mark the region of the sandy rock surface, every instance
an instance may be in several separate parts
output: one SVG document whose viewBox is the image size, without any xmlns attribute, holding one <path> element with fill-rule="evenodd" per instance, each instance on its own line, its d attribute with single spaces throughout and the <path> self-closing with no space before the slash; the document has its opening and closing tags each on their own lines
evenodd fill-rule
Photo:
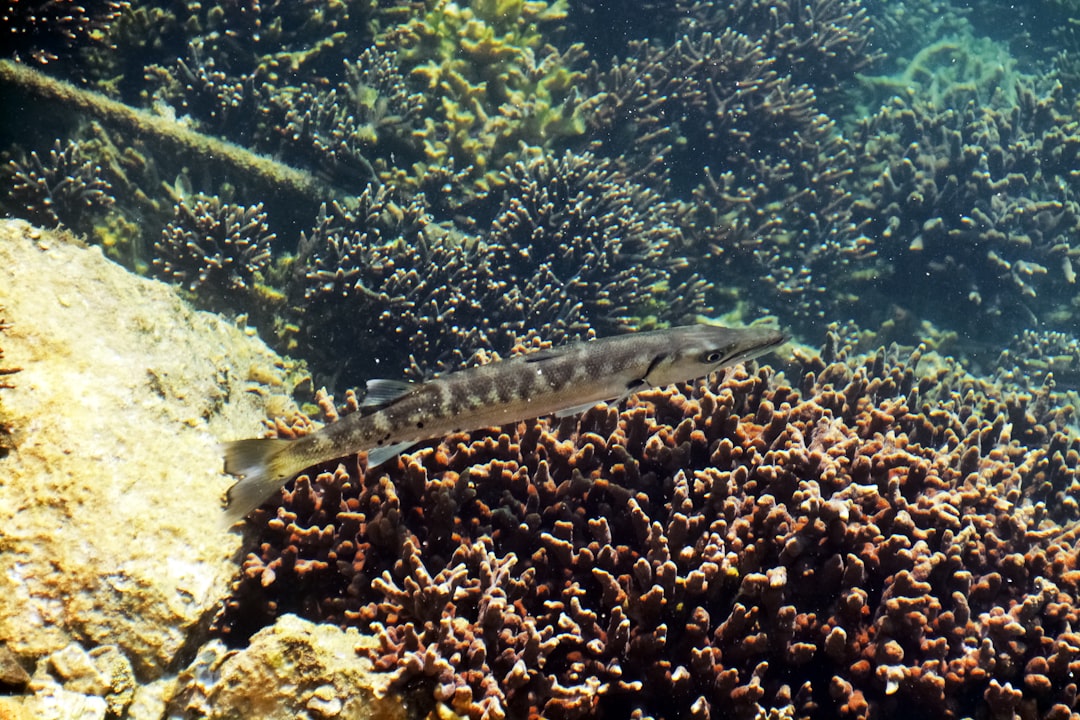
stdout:
<svg viewBox="0 0 1080 720">
<path fill-rule="evenodd" d="M 402 705 L 384 696 L 389 680 L 388 673 L 371 673 L 371 662 L 361 657 L 361 650 L 377 646 L 377 641 L 351 628 L 344 630 L 332 625 L 315 624 L 292 615 L 283 615 L 272 625 L 255 634 L 248 647 L 240 651 L 229 651 L 217 640 L 202 647 L 197 658 L 179 677 L 175 696 L 170 704 L 169 717 L 179 720 L 221 720 L 257 717 L 263 720 L 291 720 L 295 718 L 350 720 L 404 720 L 406 716 Z"/>
<path fill-rule="evenodd" d="M 100 251 L 14 220 L 0 223 L 0 317 L 10 325 L 0 336 L 4 366 L 23 368 L 6 379 L 15 387 L 0 389 L 0 420 L 11 427 L 15 448 L 0 457 L 0 631 L 6 653 L 33 677 L 24 687 L 5 687 L 12 696 L 0 699 L 0 715 L 16 717 L 161 717 L 174 685 L 170 677 L 200 655 L 208 624 L 238 570 L 242 538 L 221 525 L 221 497 L 233 480 L 223 474 L 218 441 L 257 434 L 270 402 L 279 412 L 291 382 L 281 360 L 258 339 L 213 315 L 194 311 L 169 286 L 136 276 L 103 257 Z"/>
</svg>

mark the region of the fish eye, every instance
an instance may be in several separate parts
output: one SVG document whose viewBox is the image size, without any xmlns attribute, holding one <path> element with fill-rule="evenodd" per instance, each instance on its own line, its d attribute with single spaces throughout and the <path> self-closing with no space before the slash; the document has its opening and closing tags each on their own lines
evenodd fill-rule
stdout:
<svg viewBox="0 0 1080 720">
<path fill-rule="evenodd" d="M 724 355 L 720 350 L 713 350 L 705 353 L 702 357 L 702 362 L 705 364 L 714 364 L 718 363 L 723 359 Z"/>
</svg>

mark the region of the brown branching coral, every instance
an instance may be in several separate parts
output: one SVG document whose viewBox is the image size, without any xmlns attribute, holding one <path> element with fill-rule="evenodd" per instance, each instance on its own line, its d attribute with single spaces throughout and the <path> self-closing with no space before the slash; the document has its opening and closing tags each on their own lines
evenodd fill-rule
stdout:
<svg viewBox="0 0 1080 720">
<path fill-rule="evenodd" d="M 282 508 L 253 517 L 263 542 L 249 557 L 218 629 L 251 632 L 239 623 L 291 612 L 375 629 L 383 641 L 375 661 L 402 682 L 419 682 L 455 712 L 472 717 L 691 717 L 789 715 L 808 717 L 965 717 L 1023 703 L 1032 717 L 1067 717 L 1076 699 L 1066 674 L 1080 646 L 1075 637 L 1078 539 L 1071 526 L 1080 515 L 1080 441 L 1067 430 L 1075 409 L 1025 399 L 916 351 L 908 356 L 890 350 L 851 359 L 834 336 L 820 356 L 799 357 L 796 388 L 766 369 L 734 370 L 723 380 L 643 393 L 624 410 L 599 406 L 570 421 L 539 420 L 449 437 L 374 473 L 351 461 L 303 475 L 283 497 Z M 308 431 L 305 421 L 276 427 L 282 435 Z"/>
</svg>

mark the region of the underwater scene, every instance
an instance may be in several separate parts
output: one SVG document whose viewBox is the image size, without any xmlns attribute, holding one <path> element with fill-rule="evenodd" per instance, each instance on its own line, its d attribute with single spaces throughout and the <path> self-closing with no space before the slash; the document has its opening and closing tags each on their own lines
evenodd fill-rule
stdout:
<svg viewBox="0 0 1080 720">
<path fill-rule="evenodd" d="M 41 720 L 344 719 L 1080 720 L 1080 110 L 1080 3 L 1076 0 L 457 0 L 0 0 L 0 718 Z"/>
</svg>

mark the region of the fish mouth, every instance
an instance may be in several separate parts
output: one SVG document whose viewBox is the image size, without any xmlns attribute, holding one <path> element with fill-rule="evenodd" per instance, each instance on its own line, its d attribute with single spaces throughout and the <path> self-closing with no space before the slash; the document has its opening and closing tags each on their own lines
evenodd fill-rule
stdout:
<svg viewBox="0 0 1080 720">
<path fill-rule="evenodd" d="M 769 328 L 764 328 L 760 331 L 762 335 L 752 347 L 747 348 L 744 352 L 740 354 L 737 362 L 743 362 L 754 359 L 771 352 L 791 339 L 791 335 L 781 330 Z"/>
</svg>

